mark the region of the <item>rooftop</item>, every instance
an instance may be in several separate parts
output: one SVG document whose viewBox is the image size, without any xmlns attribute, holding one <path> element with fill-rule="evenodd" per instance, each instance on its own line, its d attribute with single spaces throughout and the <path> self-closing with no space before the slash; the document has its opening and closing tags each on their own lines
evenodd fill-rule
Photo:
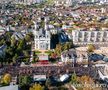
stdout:
<svg viewBox="0 0 108 90">
<path fill-rule="evenodd" d="M 0 87 L 0 90 L 18 90 L 18 85 L 16 85 L 12 86 L 14 85 L 10 86 Z"/>
</svg>

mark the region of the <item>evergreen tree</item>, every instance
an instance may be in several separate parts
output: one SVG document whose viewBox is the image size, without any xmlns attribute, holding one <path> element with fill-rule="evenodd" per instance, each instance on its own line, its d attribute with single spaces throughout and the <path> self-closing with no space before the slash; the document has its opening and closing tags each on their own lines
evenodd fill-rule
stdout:
<svg viewBox="0 0 108 90">
<path fill-rule="evenodd" d="M 77 82 L 77 76 L 75 72 L 74 72 L 71 77 L 71 82 L 72 84 L 76 84 Z"/>
<path fill-rule="evenodd" d="M 32 80 L 30 76 L 19 76 L 19 86 L 21 87 L 26 86 L 31 84 Z"/>
</svg>

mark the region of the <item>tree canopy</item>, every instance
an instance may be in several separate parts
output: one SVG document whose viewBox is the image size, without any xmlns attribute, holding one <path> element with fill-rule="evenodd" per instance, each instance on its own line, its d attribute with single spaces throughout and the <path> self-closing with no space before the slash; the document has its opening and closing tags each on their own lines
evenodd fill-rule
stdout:
<svg viewBox="0 0 108 90">
<path fill-rule="evenodd" d="M 30 88 L 29 90 L 44 90 L 44 87 L 39 84 L 35 84 L 31 87 Z"/>
<path fill-rule="evenodd" d="M 19 83 L 20 87 L 29 85 L 29 83 L 30 85 L 32 81 L 31 77 L 26 75 L 27 76 L 19 76 Z"/>
<path fill-rule="evenodd" d="M 91 44 L 89 44 L 88 47 L 88 52 L 93 52 L 95 50 L 95 46 Z"/>
<path fill-rule="evenodd" d="M 1 82 L 2 84 L 9 85 L 11 81 L 11 77 L 12 78 L 10 74 L 5 74 L 2 79 Z"/>
</svg>

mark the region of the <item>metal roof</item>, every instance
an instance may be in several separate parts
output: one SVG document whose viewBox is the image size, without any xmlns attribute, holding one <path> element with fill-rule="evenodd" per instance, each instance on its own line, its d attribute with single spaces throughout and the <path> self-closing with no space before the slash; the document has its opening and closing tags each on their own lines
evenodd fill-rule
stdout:
<svg viewBox="0 0 108 90">
<path fill-rule="evenodd" d="M 0 90 L 18 90 L 18 85 L 12 85 L 10 86 L 0 87 Z"/>
</svg>

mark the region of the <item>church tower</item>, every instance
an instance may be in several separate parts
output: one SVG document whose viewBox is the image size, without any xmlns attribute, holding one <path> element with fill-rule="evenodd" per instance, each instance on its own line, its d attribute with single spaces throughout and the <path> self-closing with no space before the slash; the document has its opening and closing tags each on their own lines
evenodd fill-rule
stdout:
<svg viewBox="0 0 108 90">
<path fill-rule="evenodd" d="M 51 45 L 50 44 L 51 40 L 51 36 L 49 28 L 47 23 L 48 19 L 49 18 L 45 18 L 44 23 L 45 21 L 45 26 L 44 27 L 46 34 L 45 36 L 47 41 L 47 46 L 50 51 L 50 47 Z"/>
<path fill-rule="evenodd" d="M 39 45 L 38 43 L 39 37 L 38 32 L 39 34 L 37 22 L 34 22 L 34 33 L 33 31 L 34 37 L 35 49 L 38 49 Z"/>
</svg>

